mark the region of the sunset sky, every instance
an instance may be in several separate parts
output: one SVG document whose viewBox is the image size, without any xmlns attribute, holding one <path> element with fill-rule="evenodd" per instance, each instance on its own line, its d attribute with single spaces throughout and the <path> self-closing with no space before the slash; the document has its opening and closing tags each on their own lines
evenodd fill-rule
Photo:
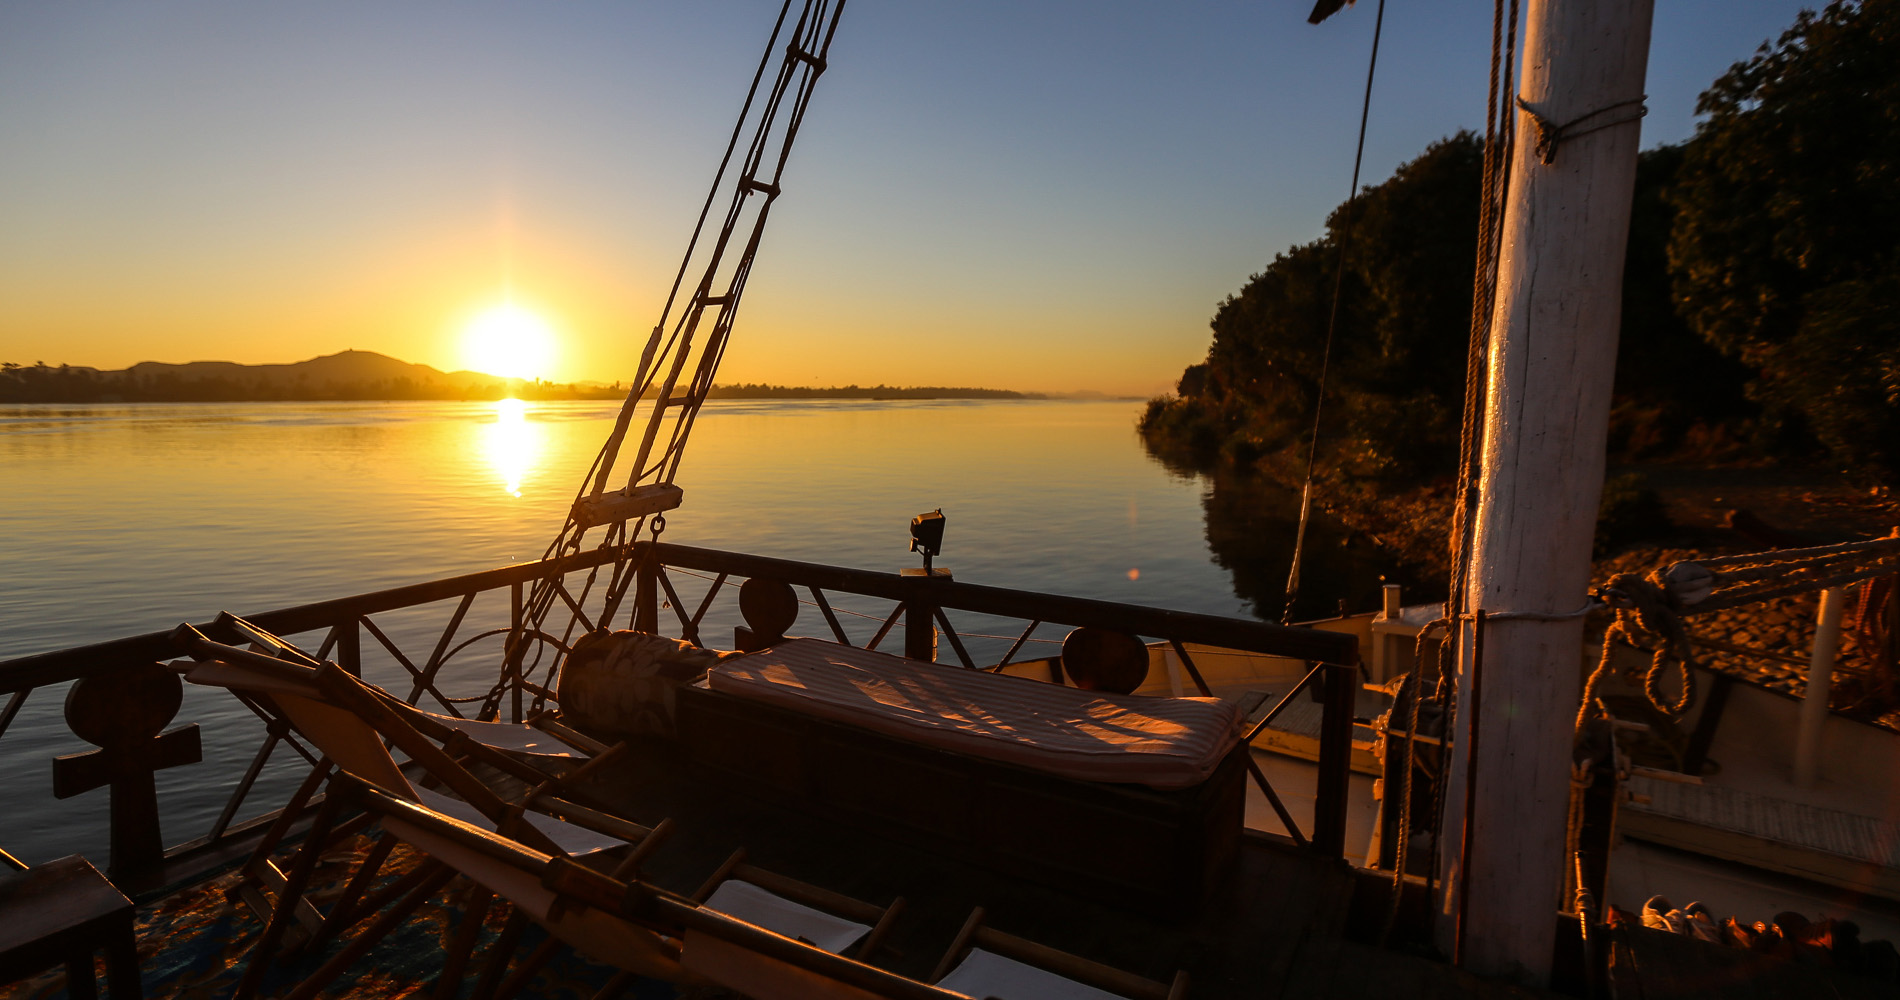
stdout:
<svg viewBox="0 0 1900 1000">
<path fill-rule="evenodd" d="M 474 366 L 463 332 L 504 301 L 546 324 L 555 346 L 537 373 L 559 381 L 627 379 L 658 309 L 779 5 L 755 1 L 167 3 L 0 4 L 0 360 L 119 368 L 141 360 L 285 362 L 357 347 L 451 370 Z M 1205 353 L 1213 309 L 1289 244 L 1310 240 L 1346 190 L 1375 5 L 1369 0 L 1316 28 L 1303 23 L 1312 1 L 850 0 L 785 180 L 720 382 L 976 385 L 1031 390 L 1152 394 Z M 1365 180 L 1376 183 L 1435 138 L 1482 123 L 1491 5 L 1473 0 L 1391 0 L 1371 116 Z M 1795 0 L 1657 0 L 1644 146 L 1688 137 L 1697 92 L 1793 20 Z"/>
</svg>

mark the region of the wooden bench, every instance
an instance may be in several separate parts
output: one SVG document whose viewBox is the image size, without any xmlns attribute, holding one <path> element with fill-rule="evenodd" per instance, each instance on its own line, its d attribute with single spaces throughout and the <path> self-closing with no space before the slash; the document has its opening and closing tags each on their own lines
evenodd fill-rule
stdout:
<svg viewBox="0 0 1900 1000">
<path fill-rule="evenodd" d="M 93 963 L 95 950 L 105 949 L 109 991 L 112 1000 L 138 1000 L 143 996 L 133 928 L 134 905 L 84 858 L 74 855 L 21 871 L 0 874 L 0 985 L 14 982 L 64 963 L 67 969 L 69 995 L 76 1000 L 92 1000 L 98 995 Z"/>
<path fill-rule="evenodd" d="M 982 867 L 1149 914 L 1189 919 L 1237 852 L 1243 825 L 1247 749 L 1237 744 L 1202 785 L 1165 791 L 1139 785 L 1073 780 L 1002 762 L 978 759 L 699 687 L 684 687 L 677 691 L 677 725 L 682 746 L 696 763 L 787 805 Z"/>
</svg>

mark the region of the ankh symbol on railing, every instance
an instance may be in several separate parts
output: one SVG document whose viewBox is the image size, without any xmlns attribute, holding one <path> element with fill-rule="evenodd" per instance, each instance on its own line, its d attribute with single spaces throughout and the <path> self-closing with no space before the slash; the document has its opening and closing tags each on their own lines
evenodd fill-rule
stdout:
<svg viewBox="0 0 1900 1000">
<path fill-rule="evenodd" d="M 63 709 L 70 731 L 101 749 L 56 757 L 53 762 L 54 797 L 63 800 L 105 785 L 111 785 L 110 873 L 119 875 L 151 871 L 163 861 L 164 850 L 158 814 L 154 771 L 201 761 L 200 733 L 195 723 L 162 732 L 182 705 L 182 685 L 178 676 L 153 662 L 82 678 L 71 686 Z"/>
</svg>

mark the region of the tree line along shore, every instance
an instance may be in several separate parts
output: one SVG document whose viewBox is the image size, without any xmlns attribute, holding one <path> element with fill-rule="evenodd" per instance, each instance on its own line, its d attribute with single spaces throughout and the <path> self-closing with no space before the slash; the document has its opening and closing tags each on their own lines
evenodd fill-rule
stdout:
<svg viewBox="0 0 1900 1000">
<path fill-rule="evenodd" d="M 1900 0 L 1842 0 L 1800 17 L 1778 40 L 1733 66 L 1701 94 L 1694 137 L 1641 154 L 1623 283 L 1622 324 L 1609 445 L 1614 474 L 1605 488 L 1605 548 L 1666 529 L 1662 502 L 1635 466 L 1776 467 L 1829 478 L 1844 490 L 1889 497 L 1900 480 L 1900 115 Z M 1174 393 L 1151 400 L 1138 423 L 1145 445 L 1162 462 L 1242 489 L 1248 481 L 1297 486 L 1304 474 L 1336 274 L 1344 276 L 1318 441 L 1320 495 L 1335 516 L 1420 564 L 1441 566 L 1457 451 L 1476 256 L 1482 141 L 1468 132 L 1442 139 L 1351 203 L 1351 239 L 1344 239 L 1347 205 L 1334 209 L 1321 238 L 1287 249 L 1216 308 L 1207 357 L 1183 371 Z"/>
<path fill-rule="evenodd" d="M 538 380 L 506 379 L 474 372 L 446 373 L 367 351 L 347 351 L 288 365 L 243 365 L 229 362 L 143 363 L 119 371 L 73 366 L 0 362 L 0 403 L 51 403 L 408 401 L 437 400 L 491 401 L 507 398 L 535 401 L 624 399 L 629 390 L 623 383 L 561 383 Z M 858 386 L 809 387 L 745 383 L 713 386 L 707 394 L 710 399 L 1040 399 L 1040 394 L 972 387 Z"/>
</svg>

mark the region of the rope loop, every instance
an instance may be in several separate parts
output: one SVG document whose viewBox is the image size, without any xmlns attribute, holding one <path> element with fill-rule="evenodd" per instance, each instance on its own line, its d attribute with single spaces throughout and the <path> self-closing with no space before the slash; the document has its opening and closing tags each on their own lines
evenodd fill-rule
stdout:
<svg viewBox="0 0 1900 1000">
<path fill-rule="evenodd" d="M 1645 696 L 1657 710 L 1671 717 L 1681 716 L 1694 702 L 1694 645 L 1683 624 L 1679 601 L 1653 573 L 1651 580 L 1630 572 L 1615 576 L 1596 595 L 1613 609 L 1616 617 L 1605 633 L 1600 663 L 1588 681 L 1578 720 L 1579 733 L 1587 717 L 1597 685 L 1610 668 L 1614 644 L 1620 641 L 1626 646 L 1651 653 L 1651 663 L 1640 679 Z M 1662 683 L 1672 664 L 1679 673 L 1681 684 L 1680 696 L 1670 700 L 1663 692 Z M 1654 641 L 1653 648 L 1645 647 L 1639 639 L 1644 633 Z"/>
<path fill-rule="evenodd" d="M 1520 96 L 1514 98 L 1516 106 L 1530 117 L 1537 130 L 1535 149 L 1542 163 L 1548 165 L 1553 164 L 1559 145 L 1565 140 L 1631 121 L 1639 120 L 1647 115 L 1645 96 L 1616 103 L 1589 112 L 1562 124 L 1554 123 L 1537 111 Z M 1591 122 L 1601 116 L 1604 120 Z"/>
</svg>

